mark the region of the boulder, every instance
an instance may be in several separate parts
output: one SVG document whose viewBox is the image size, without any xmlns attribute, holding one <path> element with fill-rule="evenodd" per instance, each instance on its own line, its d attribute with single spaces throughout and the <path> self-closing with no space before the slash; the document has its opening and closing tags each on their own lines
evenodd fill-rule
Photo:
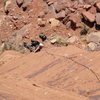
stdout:
<svg viewBox="0 0 100 100">
<path fill-rule="evenodd" d="M 82 12 L 82 14 L 85 20 L 89 21 L 90 22 L 94 22 L 95 20 L 95 14 L 90 13 L 89 11 L 84 11 L 86 12 Z"/>
<path fill-rule="evenodd" d="M 100 25 L 100 13 L 97 13 L 96 16 L 96 24 L 99 25 Z"/>
</svg>

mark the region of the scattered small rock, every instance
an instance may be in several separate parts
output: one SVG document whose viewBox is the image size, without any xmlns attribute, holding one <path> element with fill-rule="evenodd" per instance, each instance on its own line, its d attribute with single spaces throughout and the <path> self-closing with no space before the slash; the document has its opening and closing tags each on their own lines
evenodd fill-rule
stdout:
<svg viewBox="0 0 100 100">
<path fill-rule="evenodd" d="M 43 33 L 42 33 L 38 36 L 43 40 L 41 41 L 45 41 L 47 38 L 45 34 Z"/>
<path fill-rule="evenodd" d="M 65 15 L 67 16 L 70 12 L 70 11 L 67 7 L 65 10 Z"/>
<path fill-rule="evenodd" d="M 73 36 L 71 37 L 67 40 L 68 45 L 69 44 L 72 44 L 76 42 L 78 39 L 78 37 L 77 36 Z"/>
<path fill-rule="evenodd" d="M 71 26 L 71 21 L 69 21 L 65 24 L 66 26 L 66 28 L 70 28 Z"/>
<path fill-rule="evenodd" d="M 54 7 L 56 12 L 60 12 L 60 11 L 65 9 L 66 7 L 64 3 L 59 1 L 54 3 Z"/>
<path fill-rule="evenodd" d="M 52 1 L 50 2 L 48 2 L 48 4 L 49 6 L 53 4 L 55 2 Z"/>
<path fill-rule="evenodd" d="M 10 13 L 9 12 L 9 10 L 12 4 L 12 1 L 10 0 L 6 0 L 4 3 L 4 9 L 6 14 Z"/>
<path fill-rule="evenodd" d="M 87 42 L 91 42 L 98 43 L 100 42 L 100 32 L 93 32 L 88 35 L 87 36 Z"/>
<path fill-rule="evenodd" d="M 88 47 L 88 50 L 93 51 L 97 49 L 97 44 L 93 42 L 90 42 L 87 47 Z"/>
<path fill-rule="evenodd" d="M 25 48 L 29 49 L 31 51 L 29 52 L 34 52 L 35 48 L 34 48 L 29 44 L 25 42 L 23 44 Z"/>
<path fill-rule="evenodd" d="M 16 0 L 17 5 L 20 7 L 21 7 L 24 2 L 24 0 Z"/>
<path fill-rule="evenodd" d="M 50 42 L 52 43 L 50 44 L 55 44 L 67 46 L 68 44 L 67 39 L 69 38 L 64 38 L 61 36 L 55 36 Z"/>
<path fill-rule="evenodd" d="M 84 5 L 84 9 L 88 10 L 89 9 L 93 6 L 89 4 L 85 4 L 87 5 Z"/>
<path fill-rule="evenodd" d="M 95 20 L 95 14 L 90 13 L 89 11 L 84 11 L 86 12 L 82 12 L 82 14 L 85 20 L 89 21 L 90 22 L 94 22 Z"/>
<path fill-rule="evenodd" d="M 47 0 L 47 3 L 50 7 L 50 5 L 54 4 L 54 0 Z"/>
<path fill-rule="evenodd" d="M 0 47 L 0 54 L 4 52 L 5 48 L 5 43 L 3 43 Z"/>
<path fill-rule="evenodd" d="M 89 33 L 89 27 L 88 27 L 85 25 L 81 26 L 80 36 L 81 35 L 85 35 Z"/>
<path fill-rule="evenodd" d="M 44 95 L 47 95 L 48 93 L 49 92 L 44 92 Z"/>
<path fill-rule="evenodd" d="M 49 22 L 51 25 L 51 27 L 56 27 L 60 25 L 60 21 L 54 18 L 50 18 L 49 21 Z"/>
<path fill-rule="evenodd" d="M 45 16 L 45 11 L 44 13 L 43 11 L 39 13 L 38 18 L 44 18 Z"/>
<path fill-rule="evenodd" d="M 31 6 L 31 4 L 33 0 L 24 0 L 24 2 L 22 6 L 23 11 L 29 11 Z"/>
<path fill-rule="evenodd" d="M 65 11 L 63 9 L 62 11 L 56 14 L 56 18 L 59 19 L 65 18 Z"/>
<path fill-rule="evenodd" d="M 75 12 L 75 9 L 71 8 L 68 9 L 73 13 Z"/>
<path fill-rule="evenodd" d="M 46 21 L 41 18 L 38 18 L 37 22 L 38 20 L 38 26 L 43 27 L 46 25 Z"/>
<path fill-rule="evenodd" d="M 31 40 L 31 45 L 25 42 L 23 43 L 24 47 L 30 50 L 30 52 L 34 52 L 35 53 L 41 50 L 44 45 L 38 41 L 36 40 Z"/>
<path fill-rule="evenodd" d="M 71 27 L 72 29 L 76 29 L 79 25 L 81 23 L 80 16 L 81 15 L 75 14 L 73 15 L 72 13 L 69 17 L 69 19 L 71 22 Z"/>
<path fill-rule="evenodd" d="M 100 25 L 100 13 L 96 13 L 96 24 L 99 25 Z"/>
</svg>

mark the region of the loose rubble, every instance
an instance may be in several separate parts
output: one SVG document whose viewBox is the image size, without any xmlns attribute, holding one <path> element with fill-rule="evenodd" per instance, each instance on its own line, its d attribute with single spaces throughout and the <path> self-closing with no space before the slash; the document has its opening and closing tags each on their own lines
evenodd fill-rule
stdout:
<svg viewBox="0 0 100 100">
<path fill-rule="evenodd" d="M 35 5 L 33 6 L 33 5 L 35 1 L 33 0 L 5 0 L 3 3 L 3 5 L 1 4 L 3 8 L 3 11 L 0 17 L 0 24 L 1 34 L 3 34 L 4 27 L 8 27 L 8 29 L 6 28 L 5 34 L 11 34 L 6 37 L 6 38 L 1 36 L 0 43 L 3 44 L 2 41 L 6 42 L 10 40 L 8 38 L 6 41 L 6 39 L 8 36 L 11 40 L 14 36 L 16 39 L 16 40 L 20 40 L 19 44 L 25 42 L 25 47 L 30 48 L 30 46 L 27 41 L 29 41 L 32 39 L 32 35 L 34 38 L 35 36 L 38 37 L 38 38 L 34 40 L 40 41 L 38 40 L 39 36 L 43 43 L 46 40 L 52 43 L 53 44 L 57 43 L 66 45 L 75 44 L 81 40 L 80 36 L 81 37 L 82 36 L 86 37 L 87 45 L 89 45 L 90 47 L 91 42 L 95 43 L 100 42 L 99 40 L 100 38 L 98 34 L 100 33 L 94 33 L 100 30 L 100 18 L 99 20 L 100 14 L 100 1 L 96 0 L 68 0 L 70 1 L 62 0 L 64 1 L 58 0 L 43 0 L 42 2 L 45 4 L 39 12 L 37 10 L 37 14 L 35 16 L 36 11 L 35 9 Z M 49 37 L 48 34 L 55 34 L 55 37 L 57 38 L 51 39 L 46 39 Z M 60 33 L 61 38 L 60 36 L 56 37 L 57 33 Z M 43 32 L 47 33 L 47 35 L 42 34 L 39 34 Z M 71 31 L 71 36 L 69 37 L 68 35 Z M 4 24 L 3 21 L 7 22 L 5 26 Z M 65 36 L 64 37 L 66 38 L 62 38 L 63 36 L 63 32 Z M 33 17 L 33 12 L 34 14 L 35 17 Z M 34 18 L 34 22 L 32 22 L 33 20 Z M 34 11 L 33 8 L 31 7 L 34 7 Z M 85 41 L 80 41 L 83 42 Z M 64 32 L 63 30 L 64 28 Z"/>
</svg>

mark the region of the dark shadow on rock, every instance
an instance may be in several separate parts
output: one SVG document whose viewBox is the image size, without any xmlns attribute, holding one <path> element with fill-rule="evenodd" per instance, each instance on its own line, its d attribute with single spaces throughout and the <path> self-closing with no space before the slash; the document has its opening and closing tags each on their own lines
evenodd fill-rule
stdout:
<svg viewBox="0 0 100 100">
<path fill-rule="evenodd" d="M 77 26 L 76 28 L 76 22 L 75 24 L 72 20 L 71 23 L 71 28 L 74 30 L 76 30 Z"/>
<path fill-rule="evenodd" d="M 9 13 L 8 9 L 6 12 L 5 10 L 5 14 L 8 15 Z"/>
<path fill-rule="evenodd" d="M 88 22 L 90 21 L 83 19 L 85 18 L 82 18 L 82 22 L 88 26 L 88 27 L 93 28 L 94 26 L 94 22 Z"/>
<path fill-rule="evenodd" d="M 95 25 L 96 30 L 100 30 L 100 25 L 95 24 L 97 25 Z"/>
<path fill-rule="evenodd" d="M 23 7 L 23 11 L 26 11 L 27 9 L 27 7 Z"/>
</svg>

